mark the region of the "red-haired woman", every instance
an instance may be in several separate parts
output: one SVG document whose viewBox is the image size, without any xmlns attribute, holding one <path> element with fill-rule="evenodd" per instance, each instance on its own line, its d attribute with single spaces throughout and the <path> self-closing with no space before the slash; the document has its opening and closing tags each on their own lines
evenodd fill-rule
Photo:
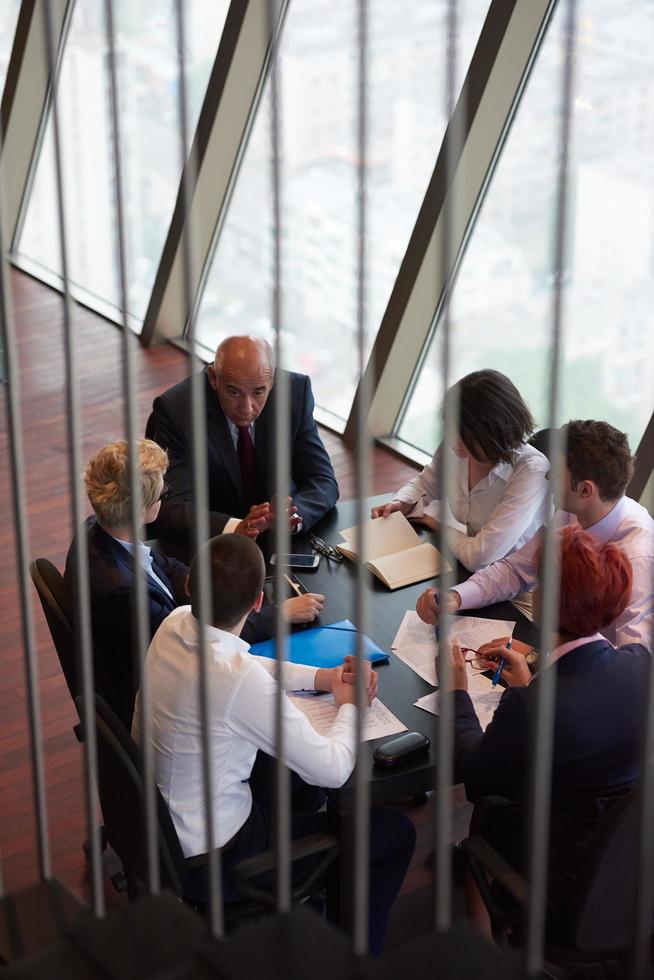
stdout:
<svg viewBox="0 0 654 980">
<path fill-rule="evenodd" d="M 630 597 L 632 581 L 631 563 L 618 546 L 600 543 L 575 525 L 561 531 L 558 637 L 551 651 L 540 659 L 540 669 L 557 669 L 556 703 L 554 716 L 549 873 L 549 897 L 565 921 L 566 899 L 600 817 L 615 798 L 630 789 L 638 779 L 651 654 L 638 643 L 615 648 L 598 632 L 621 614 Z M 490 668 L 504 657 L 503 677 L 508 686 L 487 729 L 483 734 L 467 691 L 466 663 L 456 641 L 453 645 L 452 657 L 455 698 L 455 768 L 457 781 L 465 782 L 468 798 L 474 803 L 490 795 L 505 797 L 505 802 L 474 816 L 474 831 L 485 837 L 516 868 L 523 863 L 526 784 L 530 768 L 529 730 L 536 703 L 538 673 L 532 678 L 523 654 L 506 646 L 507 637 L 481 648 Z M 534 603 L 536 615 L 540 605 L 537 594 Z"/>
</svg>

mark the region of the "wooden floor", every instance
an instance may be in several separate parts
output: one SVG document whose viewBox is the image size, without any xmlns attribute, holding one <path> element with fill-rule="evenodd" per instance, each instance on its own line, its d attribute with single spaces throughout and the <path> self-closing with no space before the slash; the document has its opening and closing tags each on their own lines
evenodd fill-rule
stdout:
<svg viewBox="0 0 654 980">
<path fill-rule="evenodd" d="M 24 448 L 30 557 L 45 556 L 62 568 L 73 530 L 70 506 L 65 394 L 66 382 L 62 329 L 62 301 L 57 293 L 14 269 L 12 283 L 20 365 L 20 398 Z M 35 837 L 22 635 L 18 592 L 5 399 L 0 406 L 0 660 L 0 846 L 2 886 L 6 892 L 36 881 L 39 873 Z M 88 900 L 88 876 L 81 846 L 86 834 L 81 775 L 81 752 L 72 732 L 76 717 L 35 593 L 30 591 L 36 633 L 52 871 L 78 895 Z M 122 340 L 120 331 L 93 313 L 74 306 L 75 347 L 80 381 L 83 458 L 104 444 L 125 436 L 121 374 Z M 176 348 L 165 346 L 146 350 L 138 347 L 136 361 L 138 417 L 143 426 L 155 396 L 187 374 L 186 355 Z M 371 492 L 378 493 L 394 490 L 415 470 L 383 449 L 374 449 Z M 355 496 L 354 460 L 338 436 L 324 430 L 323 437 L 333 461 L 343 501 Z M 419 830 L 419 847 L 405 886 L 406 894 L 429 884 L 432 875 L 421 866 L 429 847 L 430 806 L 412 811 Z M 455 828 L 459 835 L 465 830 L 469 809 L 458 793 L 454 792 Z M 110 886 L 106 886 L 108 904 L 118 901 Z"/>
</svg>

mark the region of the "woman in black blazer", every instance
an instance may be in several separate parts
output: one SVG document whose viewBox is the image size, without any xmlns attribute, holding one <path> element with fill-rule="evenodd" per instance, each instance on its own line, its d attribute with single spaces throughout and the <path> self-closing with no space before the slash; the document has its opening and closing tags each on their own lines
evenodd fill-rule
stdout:
<svg viewBox="0 0 654 980">
<path fill-rule="evenodd" d="M 632 583 L 631 564 L 618 545 L 603 545 L 575 525 L 561 531 L 558 638 L 551 652 L 541 659 L 539 669 L 557 669 L 557 679 L 554 723 L 548 896 L 564 921 L 566 916 L 566 900 L 601 816 L 616 797 L 629 790 L 639 778 L 650 661 L 646 648 L 635 643 L 616 649 L 598 632 L 622 613 L 629 600 Z M 523 865 L 526 785 L 529 771 L 529 730 L 537 698 L 538 672 L 533 679 L 519 643 L 508 649 L 506 636 L 480 649 L 488 668 L 495 668 L 500 657 L 506 661 L 502 676 L 508 686 L 486 731 L 482 732 L 467 690 L 466 663 L 457 641 L 451 644 L 455 706 L 455 778 L 465 783 L 468 798 L 475 803 L 490 795 L 505 797 L 503 803 L 474 813 L 472 831 L 485 837 L 515 868 Z M 537 617 L 540 599 L 536 589 L 534 605 Z"/>
</svg>

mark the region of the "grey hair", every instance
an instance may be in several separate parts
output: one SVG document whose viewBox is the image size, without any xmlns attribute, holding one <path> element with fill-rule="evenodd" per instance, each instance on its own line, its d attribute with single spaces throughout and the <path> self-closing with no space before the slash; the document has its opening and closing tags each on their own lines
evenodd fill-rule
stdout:
<svg viewBox="0 0 654 980">
<path fill-rule="evenodd" d="M 235 340 L 240 341 L 247 340 L 255 344 L 263 347 L 266 353 L 271 372 L 274 374 L 276 369 L 275 353 L 271 345 L 264 338 L 254 335 L 234 335 L 224 339 L 217 347 L 215 355 L 214 364 L 216 372 L 219 373 L 222 369 L 224 358 L 226 348 Z"/>
</svg>

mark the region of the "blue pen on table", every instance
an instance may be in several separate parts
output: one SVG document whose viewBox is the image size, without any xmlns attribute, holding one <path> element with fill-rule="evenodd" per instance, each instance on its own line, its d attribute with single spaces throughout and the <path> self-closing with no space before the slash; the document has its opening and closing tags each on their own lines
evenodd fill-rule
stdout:
<svg viewBox="0 0 654 980">
<path fill-rule="evenodd" d="M 504 657 L 501 657 L 499 661 L 496 669 L 492 678 L 492 685 L 493 687 L 497 686 L 502 671 L 506 664 L 506 661 Z M 507 650 L 511 650 L 512 638 L 509 639 L 506 645 Z"/>
</svg>

